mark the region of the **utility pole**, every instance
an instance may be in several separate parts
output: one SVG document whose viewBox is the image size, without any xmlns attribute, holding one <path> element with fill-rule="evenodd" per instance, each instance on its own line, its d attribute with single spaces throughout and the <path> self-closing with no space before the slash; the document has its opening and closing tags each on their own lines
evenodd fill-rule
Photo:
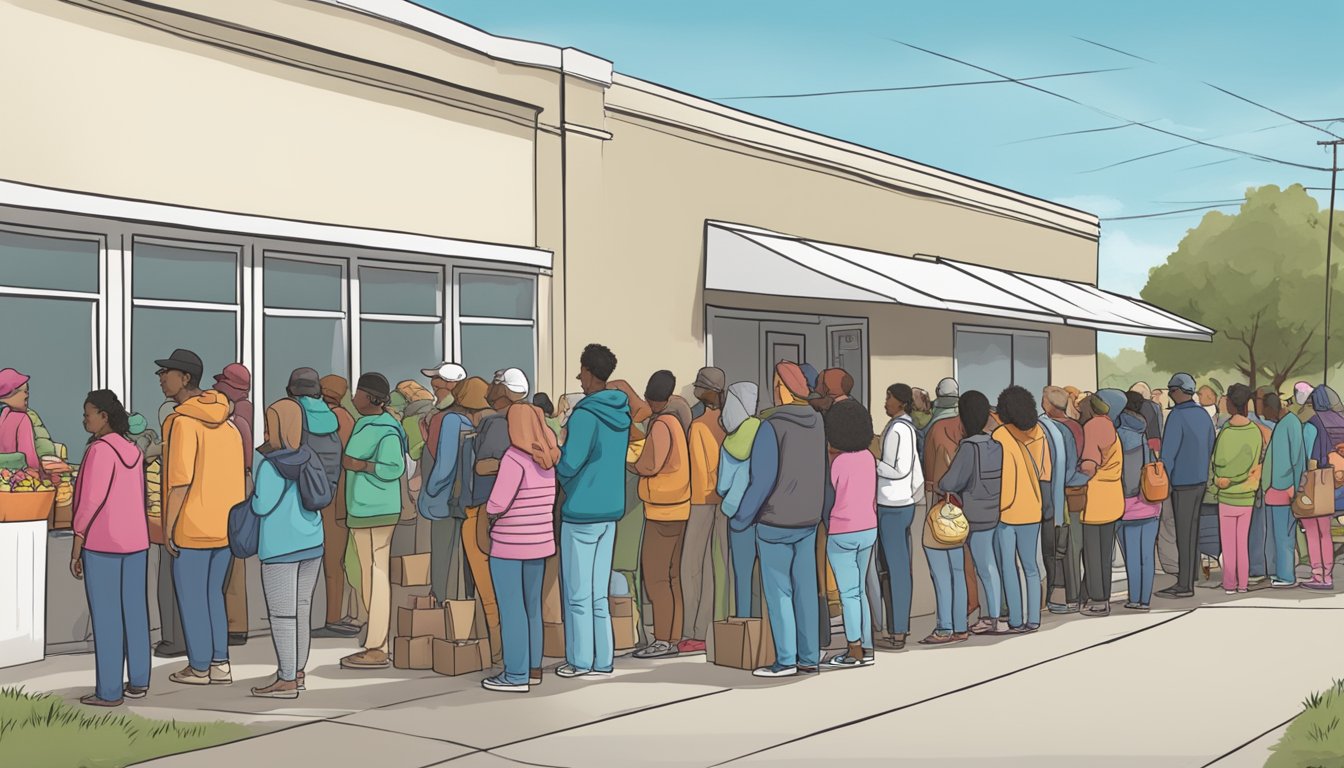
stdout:
<svg viewBox="0 0 1344 768">
<path fill-rule="evenodd" d="M 1332 150 L 1332 169 L 1327 231 L 1327 242 L 1325 268 L 1324 357 L 1324 372 L 1323 383 L 1328 386 L 1330 325 L 1331 301 L 1331 267 L 1333 232 L 1333 218 L 1335 206 L 1335 200 L 1336 178 L 1338 170 L 1338 149 L 1344 140 L 1318 141 L 1320 146 L 1330 146 Z"/>
</svg>

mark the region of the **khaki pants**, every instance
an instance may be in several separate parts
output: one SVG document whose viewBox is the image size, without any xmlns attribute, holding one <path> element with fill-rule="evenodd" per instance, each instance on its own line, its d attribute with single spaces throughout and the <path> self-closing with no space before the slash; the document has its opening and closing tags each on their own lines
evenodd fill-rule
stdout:
<svg viewBox="0 0 1344 768">
<path fill-rule="evenodd" d="M 389 566 L 391 541 L 395 526 L 351 529 L 350 534 L 355 543 L 360 565 L 362 601 L 368 613 L 367 635 L 364 646 L 366 650 L 388 652 L 389 646 L 388 640 L 391 617 L 391 588 L 389 576 Z"/>
<path fill-rule="evenodd" d="M 652 605 L 655 640 L 676 646 L 682 638 L 683 624 L 682 558 L 684 537 L 687 525 L 686 521 L 658 521 L 646 519 L 641 551 L 641 565 L 645 590 Z M 597 574 L 596 579 L 606 577 L 609 583 L 610 574 Z"/>
<path fill-rule="evenodd" d="M 246 635 L 249 631 L 249 625 L 247 585 L 247 565 L 245 560 L 233 558 L 225 586 L 225 607 L 227 619 L 227 631 L 231 634 L 241 634 Z"/>
<path fill-rule="evenodd" d="M 719 553 L 727 552 L 727 518 L 720 513 L 717 505 L 693 505 L 686 526 L 681 564 L 681 584 L 683 599 L 684 623 L 683 638 L 706 641 L 715 617 L 715 541 L 719 542 L 717 549 Z"/>
<path fill-rule="evenodd" d="M 486 515 L 483 506 L 467 508 L 467 519 L 463 524 L 461 537 L 476 590 L 477 595 L 480 599 L 485 613 L 492 653 L 492 660 L 497 663 L 502 660 L 502 651 L 499 610 L 490 574 L 488 555 L 479 548 L 477 536 L 477 524 L 485 524 L 482 520 Z"/>
</svg>

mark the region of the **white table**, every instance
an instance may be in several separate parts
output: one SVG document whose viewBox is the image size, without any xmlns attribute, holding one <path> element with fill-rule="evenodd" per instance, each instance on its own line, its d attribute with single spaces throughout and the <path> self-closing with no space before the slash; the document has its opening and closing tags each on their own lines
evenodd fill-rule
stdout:
<svg viewBox="0 0 1344 768">
<path fill-rule="evenodd" d="M 0 523 L 0 668 L 38 661 L 44 658 L 46 611 L 47 521 Z"/>
</svg>

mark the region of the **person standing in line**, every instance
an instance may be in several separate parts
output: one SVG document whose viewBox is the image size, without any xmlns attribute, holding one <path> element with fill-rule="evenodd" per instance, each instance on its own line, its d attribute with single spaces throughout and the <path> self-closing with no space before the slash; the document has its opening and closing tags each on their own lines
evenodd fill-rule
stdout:
<svg viewBox="0 0 1344 768">
<path fill-rule="evenodd" d="M 959 388 L 954 378 L 941 380 L 937 388 L 938 398 L 932 404 L 934 413 L 922 432 L 917 432 L 918 442 L 923 441 L 919 452 L 925 484 L 924 492 L 930 505 L 934 502 L 933 496 L 944 473 L 948 471 L 961 443 L 967 436 L 959 416 L 960 401 Z M 986 568 L 997 570 L 997 557 L 983 564 L 974 562 L 973 547 L 964 547 L 965 559 L 962 569 L 966 576 L 967 608 L 968 619 L 981 611 L 980 591 L 976 575 Z M 997 614 L 990 616 L 981 613 L 980 620 L 998 621 L 1001 617 Z M 896 632 L 894 619 L 888 616 L 888 630 Z M 1002 599 L 1001 593 L 993 602 L 1001 607 Z M 992 414 L 987 430 L 993 430 Z"/>
<path fill-rule="evenodd" d="M 390 664 L 388 651 L 391 610 L 391 592 L 389 562 L 392 535 L 400 518 L 402 503 L 401 479 L 406 470 L 406 438 L 401 424 L 387 409 L 391 396 L 391 387 L 386 377 L 378 373 L 365 373 L 359 378 L 353 401 L 361 416 L 346 447 L 344 459 L 347 524 L 355 543 L 360 566 L 362 599 L 369 618 L 363 650 L 340 660 L 341 668 L 357 670 L 386 669 Z"/>
<path fill-rule="evenodd" d="M 80 699 L 81 704 L 104 707 L 120 706 L 126 698 L 143 699 L 149 691 L 151 668 L 147 586 L 149 540 L 146 513 L 146 493 L 143 455 L 129 437 L 129 415 L 115 394 L 108 390 L 90 391 L 84 405 L 84 428 L 91 436 L 75 486 L 72 528 L 74 532 L 70 568 L 73 578 L 84 581 L 93 629 L 96 676 L 95 692 Z"/>
<path fill-rule="evenodd" d="M 231 509 L 246 498 L 245 462 L 242 438 L 229 419 L 230 403 L 221 392 L 210 390 L 188 398 L 177 407 L 165 430 L 165 473 L 164 545 L 172 559 L 172 575 L 187 648 L 188 666 L 170 676 L 173 682 L 190 685 L 231 684 L 232 678 L 228 647 L 228 630 L 224 588 L 232 558 L 228 545 L 228 517 Z M 157 361 L 165 393 L 185 393 L 199 375 L 200 365 L 178 350 L 167 360 Z M 192 361 L 197 365 L 192 371 L 183 371 Z"/>
<path fill-rule="evenodd" d="M 684 619 L 684 608 L 681 577 L 684 538 L 691 509 L 691 473 L 686 436 L 690 421 L 689 409 L 673 395 L 676 377 L 668 370 L 654 372 L 646 386 L 644 398 L 653 412 L 644 446 L 637 460 L 630 465 L 630 471 L 639 476 L 639 496 L 645 507 L 645 521 L 641 553 L 641 567 L 644 585 L 653 609 L 654 642 L 633 655 L 640 660 L 678 655 Z"/>
<path fill-rule="evenodd" d="M 1172 501 L 1178 556 L 1178 575 L 1175 585 L 1157 592 L 1160 597 L 1172 599 L 1193 597 L 1196 576 L 1200 566 L 1199 543 L 1199 526 L 1200 508 L 1208 481 L 1215 437 L 1213 421 L 1194 398 L 1196 391 L 1195 381 L 1189 374 L 1177 373 L 1170 379 L 1168 393 L 1174 405 L 1166 421 L 1160 457 L 1168 475 L 1172 490 Z"/>
<path fill-rule="evenodd" d="M 932 400 L 926 390 L 914 387 L 913 392 L 914 401 L 912 405 L 912 420 L 918 432 L 923 436 L 932 420 Z"/>
<path fill-rule="evenodd" d="M 247 488 L 250 494 L 253 481 L 253 427 L 254 409 L 250 397 L 252 378 L 249 368 L 237 362 L 226 365 L 222 372 L 214 377 L 215 384 L 214 389 L 227 397 L 232 407 L 230 421 L 238 431 L 242 439 Z M 231 558 L 225 589 L 225 597 L 230 647 L 246 645 L 250 628 L 247 595 L 246 563 L 243 559 Z"/>
<path fill-rule="evenodd" d="M 1150 386 L 1144 382 L 1137 382 L 1128 391 L 1138 395 L 1141 401 L 1141 405 L 1138 413 L 1144 420 L 1146 426 L 1144 436 L 1151 449 L 1155 451 L 1160 449 L 1163 425 L 1162 410 L 1153 393 Z"/>
<path fill-rule="evenodd" d="M 609 608 L 609 591 L 617 522 L 624 516 L 626 463 L 631 428 L 630 403 L 625 393 L 607 387 L 618 361 L 610 349 L 600 344 L 588 344 L 580 355 L 578 380 L 585 396 L 574 407 L 566 426 L 566 438 L 556 475 L 563 491 L 560 562 L 565 616 L 566 663 L 555 671 L 562 678 L 611 675 L 614 667 L 614 638 Z"/>
<path fill-rule="evenodd" d="M 356 591 L 347 576 L 347 556 L 353 566 L 356 560 L 346 523 L 345 472 L 341 471 L 331 505 L 322 510 L 323 528 L 323 577 L 326 611 L 324 627 L 313 632 L 311 636 L 322 638 L 336 637 L 347 638 L 356 636 L 364 624 L 360 617 L 361 609 L 352 606 L 348 614 L 345 607 L 353 603 L 356 607 L 360 601 L 354 594 L 347 600 L 347 592 L 352 593 Z M 336 418 L 337 432 L 343 451 L 347 447 L 355 425 L 355 419 L 341 404 L 348 392 L 349 384 L 342 376 L 332 374 L 319 379 L 322 399 Z"/>
<path fill-rule="evenodd" d="M 1344 416 L 1336 409 L 1337 395 L 1328 387 L 1323 385 L 1314 389 L 1301 414 L 1309 418 L 1304 427 L 1304 441 L 1307 447 L 1309 460 L 1314 460 L 1318 468 L 1332 468 L 1331 455 L 1338 456 L 1338 446 L 1344 443 Z M 1335 515 L 1331 514 L 1302 520 L 1313 578 L 1298 585 L 1305 590 L 1333 591 L 1334 546 L 1330 531 Z"/>
<path fill-rule="evenodd" d="M 1054 614 L 1079 613 L 1082 593 L 1082 513 L 1068 510 L 1068 493 L 1071 488 L 1085 487 L 1088 479 L 1078 469 L 1084 437 L 1083 427 L 1067 415 L 1069 396 L 1066 390 L 1058 387 L 1046 387 L 1042 395 L 1044 416 L 1057 427 L 1061 450 L 1056 453 L 1058 471 L 1052 475 L 1051 491 L 1054 512 L 1053 519 L 1043 522 L 1043 531 L 1053 529 L 1051 534 L 1043 534 L 1043 550 L 1047 571 L 1047 609 Z"/>
<path fill-rule="evenodd" d="M 424 438 L 424 447 L 420 459 L 421 488 L 417 500 L 417 510 L 430 523 L 431 593 L 440 603 L 449 598 L 448 587 L 455 554 L 461 551 L 461 533 L 466 511 L 450 506 L 453 487 L 458 478 L 459 450 L 464 433 L 475 429 L 455 394 L 466 377 L 466 371 L 459 365 L 446 361 L 432 368 L 422 369 L 421 373 L 429 379 L 434 397 L 433 409 L 421 417 L 419 428 Z M 446 436 L 443 426 L 449 424 Z"/>
<path fill-rule="evenodd" d="M 721 448 L 716 492 L 722 497 L 721 512 L 727 521 L 736 515 L 749 483 L 751 449 L 761 422 L 754 414 L 758 401 L 758 386 L 750 382 L 739 382 L 730 386 L 721 416 L 721 425 L 726 435 Z M 757 560 L 756 528 L 753 523 L 740 530 L 731 530 L 729 534 L 730 563 L 732 576 L 732 615 L 739 617 L 760 617 L 759 594 L 752 582 Z"/>
<path fill-rule="evenodd" d="M 1003 583 L 996 552 L 995 537 L 1000 518 L 1003 460 L 1003 447 L 986 432 L 990 419 L 990 403 L 983 393 L 973 390 L 960 397 L 959 420 L 967 437 L 963 439 L 949 468 L 940 478 L 937 488 L 939 493 L 958 497 L 969 526 L 967 545 L 973 552 L 973 566 L 985 589 L 986 612 L 969 631 L 975 634 L 1001 634 L 1004 628 L 999 621 Z"/>
<path fill-rule="evenodd" d="M 877 466 L 878 478 L 878 510 L 879 540 L 889 569 L 890 585 L 890 624 L 894 625 L 890 646 L 898 650 L 904 648 L 910 627 L 910 615 L 913 592 L 913 567 L 911 547 L 911 528 L 915 517 L 916 494 L 925 491 L 924 477 L 916 450 L 917 439 L 912 421 L 907 410 L 913 400 L 913 392 L 907 384 L 897 383 L 887 389 L 886 413 L 890 419 L 882 434 L 882 451 Z"/>
<path fill-rule="evenodd" d="M 486 691 L 524 693 L 542 682 L 543 641 L 542 592 L 546 560 L 555 553 L 553 516 L 556 492 L 554 468 L 561 456 L 554 433 L 546 423 L 544 412 L 538 407 L 521 403 L 509 409 L 506 419 L 511 443 L 502 460 L 486 509 L 491 521 L 490 569 L 500 608 L 504 671 L 481 682 Z"/>
<path fill-rule="evenodd" d="M 836 580 L 841 603 L 847 649 L 826 662 L 829 667 L 850 668 L 875 664 L 872 610 L 866 582 L 869 566 L 877 539 L 876 497 L 877 493 L 877 473 L 875 457 L 870 450 L 873 428 L 871 415 L 863 405 L 850 398 L 830 406 L 824 422 L 827 441 L 834 455 L 830 465 L 830 491 L 827 495 L 827 509 L 824 517 L 828 533 L 826 553 Z"/>
<path fill-rule="evenodd" d="M 719 512 L 721 498 L 717 492 L 720 453 L 725 434 L 720 418 L 726 387 L 726 375 L 720 368 L 706 367 L 698 371 L 693 393 L 704 408 L 703 414 L 692 422 L 687 436 L 691 479 L 691 507 L 683 546 L 681 582 L 684 602 L 685 626 L 679 652 L 694 653 L 704 651 L 711 626 L 719 612 L 717 596 L 722 592 L 719 582 L 725 570 L 722 563 L 727 554 L 727 521 Z"/>
<path fill-rule="evenodd" d="M 1084 425 L 1085 441 L 1079 469 L 1088 479 L 1087 505 L 1083 515 L 1083 544 L 1084 580 L 1088 601 L 1082 613 L 1090 617 L 1109 616 L 1112 588 L 1116 525 L 1123 516 L 1125 508 L 1123 481 L 1124 453 L 1117 427 L 1128 400 L 1124 392 L 1110 388 L 1100 390 L 1089 399 L 1089 408 L 1093 415 Z"/>
<path fill-rule="evenodd" d="M 1262 432 L 1248 417 L 1248 405 L 1253 395 L 1248 386 L 1238 383 L 1228 388 L 1227 405 L 1230 417 L 1215 441 L 1211 471 L 1214 493 L 1218 506 L 1223 559 L 1223 588 L 1228 595 L 1249 592 L 1249 532 L 1252 510 L 1260 483 L 1260 460 L 1264 444 Z"/>
<path fill-rule="evenodd" d="M 1150 608 L 1156 566 L 1154 561 L 1161 506 L 1161 502 L 1150 502 L 1142 496 L 1141 480 L 1144 466 L 1150 462 L 1151 452 L 1148 436 L 1151 432 L 1145 419 L 1146 405 L 1152 402 L 1141 393 L 1132 389 L 1127 394 L 1127 404 L 1121 415 L 1117 431 L 1122 450 L 1122 480 L 1124 496 L 1124 511 L 1118 527 L 1128 584 L 1128 601 L 1124 607 L 1129 610 L 1146 611 Z"/>
<path fill-rule="evenodd" d="M 1009 633 L 1035 632 L 1040 627 L 1042 594 L 1038 558 L 1044 503 L 1042 489 L 1052 472 L 1049 446 L 1044 430 L 1037 421 L 1035 400 L 1031 394 L 1020 386 L 1010 386 L 1000 394 L 997 403 L 997 415 L 1003 425 L 995 430 L 992 437 L 1003 449 L 1000 513 L 995 542 L 1009 616 Z M 1025 614 L 1023 606 L 1024 584 L 1026 600 Z"/>
<path fill-rule="evenodd" d="M 1274 569 L 1271 587 L 1279 589 L 1296 587 L 1296 545 L 1298 526 L 1291 508 L 1292 499 L 1307 465 L 1307 450 L 1302 422 L 1294 416 L 1283 411 L 1283 402 L 1275 392 L 1268 392 L 1261 402 L 1261 412 L 1265 419 L 1273 424 L 1270 440 L 1264 462 L 1260 486 L 1270 518 L 1270 540 L 1273 553 Z"/>
<path fill-rule="evenodd" d="M 772 678 L 817 673 L 820 662 L 820 587 L 816 555 L 816 539 L 828 486 L 826 438 L 822 418 L 805 400 L 811 389 L 800 366 L 786 361 L 776 364 L 773 382 L 773 400 L 776 406 L 765 413 L 752 446 L 748 487 L 730 525 L 738 532 L 756 524 L 762 584 L 776 651 L 776 663 L 753 671 L 756 677 Z"/>
</svg>

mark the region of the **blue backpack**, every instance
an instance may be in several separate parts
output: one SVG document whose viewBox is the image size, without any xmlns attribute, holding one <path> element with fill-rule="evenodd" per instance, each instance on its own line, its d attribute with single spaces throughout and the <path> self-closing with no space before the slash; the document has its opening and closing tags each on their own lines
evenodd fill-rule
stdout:
<svg viewBox="0 0 1344 768">
<path fill-rule="evenodd" d="M 231 508 L 228 518 L 228 537 L 230 550 L 235 558 L 246 559 L 257 555 L 259 550 L 260 517 L 253 512 L 251 498 L 249 497 Z"/>
</svg>

